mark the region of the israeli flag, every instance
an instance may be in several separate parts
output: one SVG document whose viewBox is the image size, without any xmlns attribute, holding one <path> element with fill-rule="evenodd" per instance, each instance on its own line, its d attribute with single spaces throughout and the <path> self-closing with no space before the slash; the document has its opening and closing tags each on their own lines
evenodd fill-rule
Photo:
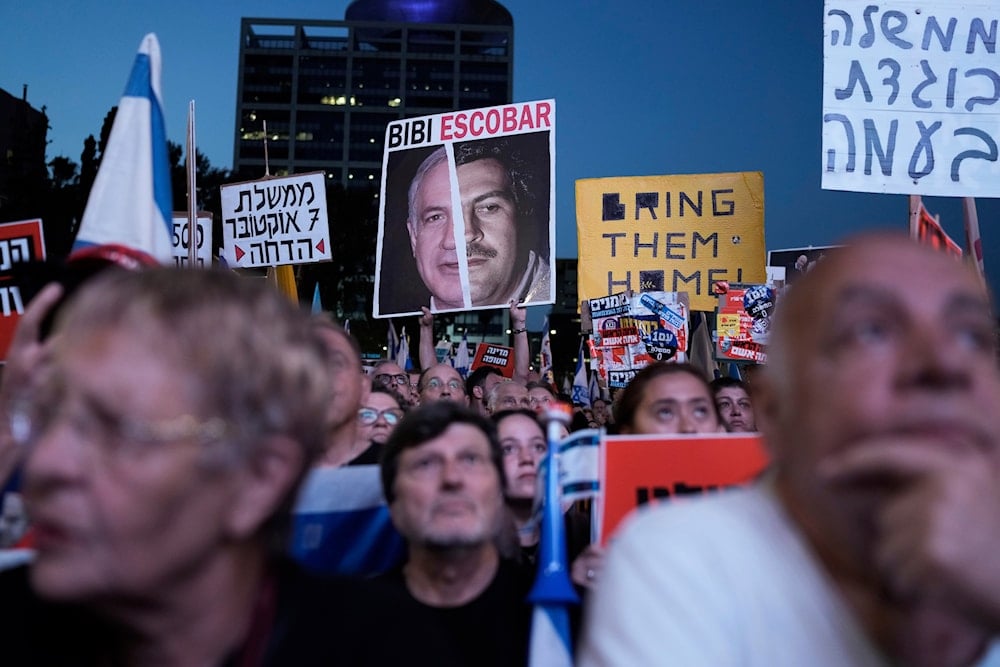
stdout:
<svg viewBox="0 0 1000 667">
<path fill-rule="evenodd" d="M 535 582 L 527 600 L 534 605 L 529 648 L 529 667 L 572 667 L 573 661 L 569 622 L 569 606 L 580 602 L 570 580 L 560 496 L 558 439 L 561 432 L 557 420 L 545 415 L 550 421 L 546 424 L 547 438 L 549 445 L 545 463 L 544 484 L 538 567 Z"/>
<path fill-rule="evenodd" d="M 589 407 L 591 405 L 590 394 L 584 360 L 585 356 L 585 350 L 582 338 L 581 341 L 576 368 L 572 388 L 572 400 L 574 404 L 581 404 Z"/>
<path fill-rule="evenodd" d="M 145 252 L 162 263 L 172 263 L 172 199 L 166 135 L 161 90 L 161 64 L 159 44 L 155 34 L 150 33 L 143 38 L 124 93 L 121 99 L 100 167 L 90 194 L 73 250 L 101 244 L 118 244 Z"/>
</svg>

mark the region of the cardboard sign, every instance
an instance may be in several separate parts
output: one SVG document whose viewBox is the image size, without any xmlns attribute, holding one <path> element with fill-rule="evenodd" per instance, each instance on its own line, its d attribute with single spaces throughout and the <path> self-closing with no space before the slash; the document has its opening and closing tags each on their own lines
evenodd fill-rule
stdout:
<svg viewBox="0 0 1000 667">
<path fill-rule="evenodd" d="M 423 305 L 436 312 L 508 307 L 510 302 L 541 304 L 554 303 L 555 229 L 555 101 L 543 100 L 487 108 L 457 111 L 390 122 L 387 128 L 381 186 L 373 314 L 375 318 L 419 314 Z"/>
<path fill-rule="evenodd" d="M 199 211 L 196 218 L 196 265 L 200 268 L 210 267 L 212 263 L 212 257 L 213 213 Z M 172 256 L 177 267 L 187 266 L 189 262 L 190 231 L 186 212 L 174 212 L 172 218 Z"/>
<path fill-rule="evenodd" d="M 723 487 L 750 482 L 765 469 L 769 460 L 759 434 L 715 434 L 690 436 L 678 435 L 611 436 L 605 437 L 600 487 L 604 491 L 601 512 L 601 534 L 604 543 L 628 513 L 643 504 L 686 495 L 709 492 Z"/>
<path fill-rule="evenodd" d="M 586 318 L 594 332 L 588 341 L 593 370 L 597 372 L 605 387 L 622 388 L 637 371 L 656 361 L 681 362 L 686 360 L 688 333 L 688 316 L 687 297 L 686 293 L 646 292 L 629 294 L 625 292 L 589 300 L 586 305 L 590 315 Z"/>
<path fill-rule="evenodd" d="M 513 378 L 514 372 L 514 352 L 512 347 L 508 347 L 485 343 L 478 343 L 476 347 L 475 354 L 469 369 L 474 370 L 482 366 L 491 366 L 499 369 L 505 378 Z"/>
<path fill-rule="evenodd" d="M 768 251 L 768 258 L 767 262 L 769 267 L 784 267 L 784 284 L 790 285 L 813 268 L 818 262 L 823 260 L 827 252 L 840 246 L 809 246 L 796 248 L 777 249 Z"/>
<path fill-rule="evenodd" d="M 692 310 L 713 311 L 716 304 L 710 287 L 715 281 L 764 282 L 764 186 L 761 172 L 584 179 L 576 181 L 578 245 L 578 291 L 580 300 L 596 298 L 627 290 L 642 291 L 687 292 Z"/>
<path fill-rule="evenodd" d="M 768 285 L 718 284 L 716 288 L 718 293 L 718 308 L 716 338 L 716 358 L 720 360 L 761 364 L 766 363 L 766 347 L 769 335 L 771 321 L 777 298 L 777 291 Z"/>
<path fill-rule="evenodd" d="M 23 313 L 25 304 L 21 294 L 21 286 L 15 284 L 13 273 L 15 264 L 44 260 L 46 255 L 41 219 L 29 220 L 0 224 L 0 360 L 6 360 L 7 352 L 20 317 Z"/>
<path fill-rule="evenodd" d="M 331 255 L 324 172 L 314 172 L 227 185 L 221 187 L 221 201 L 223 221 L 223 256 L 230 267 L 248 268 L 330 261 Z"/>
<path fill-rule="evenodd" d="M 875 4 L 862 0 L 826 0 L 824 16 L 824 61 L 822 139 L 823 189 L 946 196 L 1000 197 L 998 150 L 1000 119 L 1000 66 L 996 54 L 998 10 L 996 2 L 971 2 L 896 0 Z"/>
</svg>

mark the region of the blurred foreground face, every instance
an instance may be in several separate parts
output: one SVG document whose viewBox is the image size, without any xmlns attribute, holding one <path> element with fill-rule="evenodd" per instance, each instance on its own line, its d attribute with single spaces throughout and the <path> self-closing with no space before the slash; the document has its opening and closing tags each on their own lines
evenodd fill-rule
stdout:
<svg viewBox="0 0 1000 667">
<path fill-rule="evenodd" d="M 670 373 L 653 378 L 647 385 L 630 426 L 622 425 L 622 433 L 641 434 L 680 434 L 713 433 L 720 431 L 720 426 L 709 390 L 705 383 L 687 373 Z"/>
<path fill-rule="evenodd" d="M 802 495 L 833 494 L 825 499 L 830 509 L 853 511 L 870 522 L 877 503 L 893 492 L 896 484 L 885 478 L 849 487 L 829 488 L 816 471 L 824 457 L 856 447 L 892 440 L 924 443 L 947 448 L 975 448 L 997 454 L 996 432 L 1000 431 L 1000 386 L 995 347 L 995 325 L 988 296 L 973 274 L 952 258 L 899 238 L 882 236 L 830 255 L 790 290 L 779 337 L 785 347 L 772 367 L 764 367 L 769 405 L 757 418 L 774 448 L 782 480 Z"/>
<path fill-rule="evenodd" d="M 507 497 L 516 500 L 531 500 L 535 497 L 538 468 L 547 451 L 547 443 L 542 427 L 536 420 L 525 415 L 515 414 L 503 418 L 497 426 L 507 484 Z"/>
<path fill-rule="evenodd" d="M 178 364 L 149 340 L 163 340 L 141 331 L 103 329 L 60 349 L 52 364 L 51 372 L 35 400 L 29 456 L 25 467 L 25 494 L 37 533 L 37 559 L 31 573 L 34 586 L 43 597 L 69 601 L 139 601 L 169 594 L 187 574 L 207 564 L 228 538 L 225 530 L 240 476 L 238 468 L 206 464 L 212 447 L 218 447 L 224 424 L 201 415 L 194 395 L 192 378 L 178 370 Z"/>
<path fill-rule="evenodd" d="M 730 432 L 752 432 L 756 430 L 756 426 L 751 401 L 747 392 L 741 387 L 734 386 L 720 389 L 715 393 L 715 402 L 722 422 Z"/>
<path fill-rule="evenodd" d="M 479 546 L 493 539 L 499 531 L 503 502 L 500 476 L 490 457 L 490 445 L 486 434 L 475 426 L 464 423 L 455 423 L 447 428 L 441 435 L 418 446 L 406 449 L 400 454 L 394 487 L 395 497 L 390 506 L 393 523 L 409 543 L 428 548 L 445 549 Z"/>
</svg>

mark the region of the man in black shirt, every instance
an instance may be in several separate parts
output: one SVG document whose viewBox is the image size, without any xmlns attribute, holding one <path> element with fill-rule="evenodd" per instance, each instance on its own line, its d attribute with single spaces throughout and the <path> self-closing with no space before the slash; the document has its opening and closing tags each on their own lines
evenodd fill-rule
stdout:
<svg viewBox="0 0 1000 667">
<path fill-rule="evenodd" d="M 444 628 L 465 665 L 526 665 L 531 610 L 525 599 L 531 583 L 530 572 L 501 557 L 497 544 L 503 529 L 510 526 L 504 507 L 505 480 L 498 438 L 493 423 L 464 407 L 448 402 L 435 402 L 410 412 L 387 440 L 382 459 L 382 483 L 394 525 L 408 542 L 408 561 L 400 568 L 383 576 L 422 606 L 432 611 Z"/>
</svg>

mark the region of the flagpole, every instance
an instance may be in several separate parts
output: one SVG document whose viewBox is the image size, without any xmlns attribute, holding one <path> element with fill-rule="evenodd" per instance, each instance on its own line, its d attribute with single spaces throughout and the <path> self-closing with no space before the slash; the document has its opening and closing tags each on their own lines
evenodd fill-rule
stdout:
<svg viewBox="0 0 1000 667">
<path fill-rule="evenodd" d="M 197 201 L 196 178 L 196 152 L 195 129 L 195 101 L 190 99 L 188 112 L 187 125 L 186 169 L 187 173 L 187 196 L 188 254 L 188 263 L 190 267 L 196 267 L 197 249 Z"/>
<path fill-rule="evenodd" d="M 919 222 L 922 200 L 920 195 L 909 195 L 909 233 L 911 239 L 919 239 Z"/>
<path fill-rule="evenodd" d="M 983 251 L 975 199 L 972 197 L 963 197 L 963 208 L 965 224 L 967 251 L 967 255 L 971 260 L 981 280 L 985 280 L 985 272 Z"/>
</svg>

